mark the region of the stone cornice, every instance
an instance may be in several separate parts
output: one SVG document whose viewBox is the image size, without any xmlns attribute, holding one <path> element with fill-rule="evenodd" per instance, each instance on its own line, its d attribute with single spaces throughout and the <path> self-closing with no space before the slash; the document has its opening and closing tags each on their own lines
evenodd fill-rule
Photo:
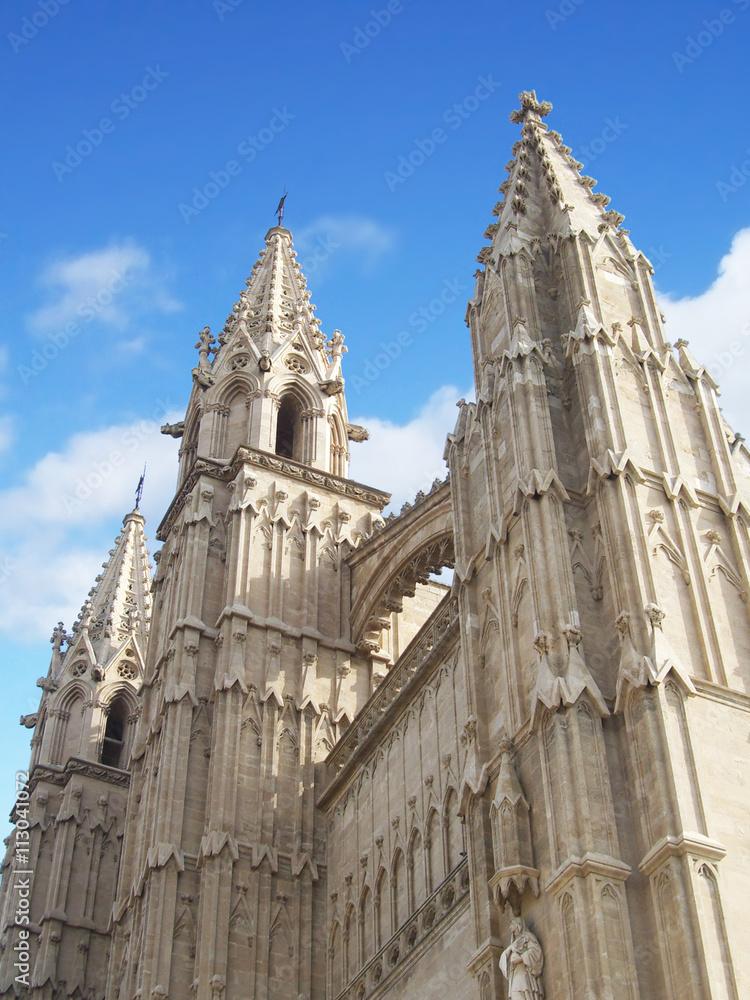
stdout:
<svg viewBox="0 0 750 1000">
<path fill-rule="evenodd" d="M 545 885 L 545 890 L 557 895 L 573 878 L 584 878 L 591 874 L 621 882 L 626 880 L 632 871 L 631 867 L 620 860 L 610 856 L 588 852 L 581 857 L 573 856 L 566 859 L 558 868 Z"/>
<path fill-rule="evenodd" d="M 238 605 L 232 605 L 224 607 L 217 619 L 217 629 L 213 630 L 213 638 L 217 635 L 222 624 L 228 618 L 239 618 L 245 620 L 248 628 L 263 630 L 271 630 L 291 639 L 302 639 L 307 638 L 314 639 L 319 645 L 332 650 L 338 650 L 353 654 L 357 652 L 355 644 L 340 637 L 326 636 L 317 629 L 309 625 L 301 627 L 292 626 L 276 618 L 267 619 L 254 613 L 248 608 Z M 206 630 L 207 635 L 212 630 Z"/>
<path fill-rule="evenodd" d="M 37 764 L 32 771 L 29 780 L 29 787 L 31 792 L 40 781 L 47 781 L 56 785 L 63 786 L 67 784 L 71 776 L 75 774 L 87 777 L 92 777 L 121 787 L 128 788 L 130 781 L 130 772 L 99 763 L 78 758 L 71 758 L 66 764 L 64 768 L 52 765 Z"/>
<path fill-rule="evenodd" d="M 226 482 L 234 478 L 245 463 L 276 472 L 319 489 L 324 489 L 376 507 L 381 511 L 390 500 L 390 494 L 345 478 L 317 470 L 289 459 L 282 459 L 275 455 L 245 446 L 239 446 L 230 464 L 207 458 L 198 458 L 190 471 L 186 480 L 173 499 L 156 533 L 157 540 L 164 541 L 199 478 L 204 476 Z"/>
<path fill-rule="evenodd" d="M 639 867 L 644 874 L 651 875 L 667 860 L 671 857 L 694 856 L 708 861 L 717 862 L 723 859 L 727 852 L 726 848 L 718 842 L 705 837 L 697 833 L 683 832 L 676 836 L 665 836 L 654 845 L 640 862 Z"/>
<path fill-rule="evenodd" d="M 472 955 L 467 962 L 467 969 L 472 975 L 476 975 L 488 962 L 497 960 L 504 949 L 502 941 L 494 937 L 489 937 L 480 945 Z"/>
<path fill-rule="evenodd" d="M 282 459 L 273 454 L 250 448 L 242 445 L 237 451 L 231 465 L 231 479 L 235 476 L 243 464 L 247 463 L 278 472 L 309 485 L 325 489 L 373 505 L 382 510 L 390 500 L 390 494 L 345 478 L 317 470 L 289 459 Z"/>
<path fill-rule="evenodd" d="M 692 680 L 699 695 L 746 712 L 750 712 L 750 695 L 697 677 L 691 677 Z"/>
</svg>

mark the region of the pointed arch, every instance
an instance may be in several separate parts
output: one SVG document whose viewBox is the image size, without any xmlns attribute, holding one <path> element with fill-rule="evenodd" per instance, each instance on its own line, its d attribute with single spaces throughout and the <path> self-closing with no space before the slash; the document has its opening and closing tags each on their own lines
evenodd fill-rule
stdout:
<svg viewBox="0 0 750 1000">
<path fill-rule="evenodd" d="M 133 687 L 128 681 L 119 679 L 110 684 L 109 683 L 99 696 L 98 701 L 98 705 L 105 710 L 113 703 L 116 698 L 122 698 L 127 705 L 130 714 L 137 714 L 139 705 L 137 696 Z"/>
<path fill-rule="evenodd" d="M 281 397 L 276 418 L 275 453 L 280 457 L 302 462 L 302 410 L 294 393 L 286 393 Z"/>
<path fill-rule="evenodd" d="M 219 389 L 210 401 L 213 403 L 218 403 L 226 406 L 236 394 L 241 393 L 248 394 L 258 389 L 259 383 L 257 379 L 244 370 L 238 370 L 226 376 L 222 381 Z"/>
<path fill-rule="evenodd" d="M 222 383 L 221 388 L 214 401 L 207 405 L 206 411 L 210 416 L 210 425 L 209 454 L 213 457 L 231 459 L 239 446 L 249 444 L 250 426 L 250 404 L 258 386 L 257 380 L 241 370 L 228 376 Z"/>
<path fill-rule="evenodd" d="M 269 384 L 269 390 L 276 398 L 270 436 L 270 447 L 279 456 L 306 464 L 312 464 L 316 461 L 318 432 L 325 413 L 323 398 L 310 384 L 298 377 L 289 376 L 275 379 Z"/>
<path fill-rule="evenodd" d="M 432 806 L 428 814 L 425 826 L 425 832 L 423 844 L 425 865 L 426 892 L 429 896 L 443 879 L 444 875 L 442 864 L 440 813 L 436 807 Z"/>
<path fill-rule="evenodd" d="M 125 744 L 127 733 L 129 715 L 127 702 L 122 695 L 118 695 L 112 701 L 105 714 L 105 724 L 99 754 L 99 759 L 101 763 L 111 767 L 120 768 L 124 767 L 125 761 Z"/>
<path fill-rule="evenodd" d="M 486 971 L 482 973 L 480 981 L 480 1000 L 491 1000 L 492 996 L 491 990 L 490 977 Z"/>
<path fill-rule="evenodd" d="M 348 983 L 354 973 L 354 951 L 355 945 L 352 938 L 356 930 L 356 913 L 354 905 L 350 902 L 347 907 L 344 919 L 342 938 L 343 980 L 344 984 Z"/>
<path fill-rule="evenodd" d="M 408 893 L 410 912 L 414 912 L 427 897 L 426 888 L 425 868 L 422 833 L 416 825 L 412 830 L 409 839 L 407 861 L 408 883 Z"/>
<path fill-rule="evenodd" d="M 405 854 L 399 845 L 394 853 L 391 869 L 391 934 L 395 933 L 407 918 L 409 914 L 408 909 L 408 898 Z"/>
<path fill-rule="evenodd" d="M 338 920 L 334 920 L 329 938 L 328 959 L 328 981 L 330 985 L 330 998 L 336 998 L 343 988 L 343 972 L 341 938 L 341 928 Z"/>
<path fill-rule="evenodd" d="M 463 836 L 458 809 L 458 795 L 456 789 L 451 786 L 447 789 L 444 801 L 442 821 L 443 827 L 443 843 L 445 871 L 446 875 L 452 871 L 460 861 L 463 848 Z"/>
<path fill-rule="evenodd" d="M 90 695 L 90 687 L 82 679 L 77 679 L 67 685 L 59 694 L 54 708 L 69 711 L 72 704 L 76 699 L 80 699 L 87 700 Z"/>
<path fill-rule="evenodd" d="M 374 954 L 373 909 L 372 893 L 367 883 L 363 889 L 360 899 L 358 924 L 359 928 L 359 959 L 360 967 L 364 966 Z"/>
<path fill-rule="evenodd" d="M 121 769 L 128 768 L 139 707 L 136 694 L 131 684 L 124 680 L 119 680 L 107 687 L 98 700 L 98 704 L 102 711 L 102 721 L 98 744 L 98 758 L 101 763 Z"/>
<path fill-rule="evenodd" d="M 90 700 L 90 687 L 79 678 L 67 685 L 60 693 L 55 703 L 49 710 L 49 716 L 53 721 L 53 727 L 50 754 L 50 762 L 54 764 L 64 764 L 70 757 L 79 755 L 82 751 L 85 712 Z"/>
<path fill-rule="evenodd" d="M 269 391 L 280 399 L 287 395 L 294 396 L 302 409 L 323 407 L 323 398 L 310 383 L 296 376 L 291 375 L 281 375 L 271 380 L 268 385 Z"/>
<path fill-rule="evenodd" d="M 375 950 L 379 951 L 389 936 L 389 929 L 391 925 L 389 898 L 388 874 L 385 868 L 381 866 L 375 882 L 374 903 L 374 932 Z"/>
</svg>

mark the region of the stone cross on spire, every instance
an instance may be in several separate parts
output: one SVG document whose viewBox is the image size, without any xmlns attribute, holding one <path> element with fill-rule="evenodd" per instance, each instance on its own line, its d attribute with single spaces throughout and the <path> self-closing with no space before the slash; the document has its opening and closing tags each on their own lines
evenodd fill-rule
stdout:
<svg viewBox="0 0 750 1000">
<path fill-rule="evenodd" d="M 525 124 L 526 122 L 541 123 L 542 118 L 549 114 L 552 109 L 552 104 L 549 102 L 539 102 L 536 97 L 536 93 L 533 89 L 531 92 L 523 92 L 519 94 L 519 99 L 521 103 L 521 108 L 513 111 L 510 115 L 510 121 L 516 124 Z"/>
<path fill-rule="evenodd" d="M 215 349 L 216 341 L 210 330 L 210 326 L 205 326 L 198 334 L 199 339 L 195 346 L 199 351 L 199 369 L 205 370 L 210 368 L 209 356 Z"/>
</svg>

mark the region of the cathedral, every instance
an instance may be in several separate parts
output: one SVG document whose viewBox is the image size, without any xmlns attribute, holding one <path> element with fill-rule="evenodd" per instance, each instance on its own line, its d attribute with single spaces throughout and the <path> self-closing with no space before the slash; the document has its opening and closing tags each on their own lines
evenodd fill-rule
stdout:
<svg viewBox="0 0 750 1000">
<path fill-rule="evenodd" d="M 185 420 L 162 429 L 181 441 L 177 490 L 160 526 L 152 577 L 140 510 L 130 512 L 70 634 L 58 624 L 37 712 L 20 721 L 33 732 L 28 774 L 20 776 L 0 895 L 0 996 L 55 1000 L 741 1000 L 750 996 L 750 958 L 741 945 L 750 896 L 750 452 L 721 416 L 716 382 L 681 340 L 666 342 L 648 259 L 632 245 L 620 215 L 545 121 L 552 107 L 526 91 L 510 119 L 520 130 L 482 246 L 467 315 L 477 402 L 462 402 L 446 443 L 447 478 L 385 518 L 388 493 L 348 478 L 349 450 L 368 435 L 347 419 L 343 335 L 323 333 L 286 227 L 272 228 L 219 338 L 201 330 Z"/>
</svg>

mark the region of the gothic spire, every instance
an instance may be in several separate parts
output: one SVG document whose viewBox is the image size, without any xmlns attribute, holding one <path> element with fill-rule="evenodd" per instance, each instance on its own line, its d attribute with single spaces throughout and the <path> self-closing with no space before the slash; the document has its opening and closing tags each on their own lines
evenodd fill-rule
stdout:
<svg viewBox="0 0 750 1000">
<path fill-rule="evenodd" d="M 342 333 L 335 329 L 329 339 L 323 334 L 292 244 L 292 234 L 282 226 L 274 226 L 266 233 L 265 244 L 217 341 L 206 326 L 197 340 L 198 364 L 193 370 L 194 388 L 184 422 L 176 427 L 165 427 L 162 431 L 184 437 L 181 453 L 181 482 L 185 481 L 197 457 L 231 461 L 239 445 L 277 454 L 340 476 L 346 476 L 348 468 L 348 440 L 365 440 L 366 431 L 348 425 L 341 362 L 346 350 Z"/>
<path fill-rule="evenodd" d="M 485 232 L 485 237 L 492 240 L 492 248 L 483 248 L 478 259 L 483 263 L 495 256 L 514 252 L 536 239 L 550 236 L 566 237 L 584 231 L 595 239 L 605 230 L 617 231 L 625 217 L 608 208 L 610 199 L 600 192 L 593 192 L 596 180 L 580 173 L 583 165 L 572 157 L 570 148 L 564 145 L 559 133 L 549 130 L 542 119 L 553 109 L 550 102 L 538 102 L 535 91 L 520 93 L 521 108 L 510 113 L 510 121 L 522 125 L 520 140 L 513 147 L 513 156 L 505 168 L 509 175 L 499 189 L 505 198 L 492 210 L 499 220 Z"/>
<path fill-rule="evenodd" d="M 266 351 L 271 356 L 279 346 L 294 337 L 303 337 L 310 350 L 322 358 L 326 339 L 319 330 L 320 322 L 314 315 L 316 307 L 310 302 L 311 294 L 307 289 L 307 282 L 296 259 L 291 232 L 281 226 L 275 226 L 268 231 L 265 238 L 266 247 L 260 252 L 237 302 L 219 338 L 218 355 L 224 345 L 231 345 L 230 350 L 239 342 L 250 340 L 261 357 Z"/>
<path fill-rule="evenodd" d="M 124 518 L 122 532 L 118 535 L 100 574 L 96 578 L 95 584 L 81 610 L 69 643 L 69 651 L 80 645 L 85 645 L 99 666 L 104 667 L 129 639 L 134 639 L 141 652 L 145 651 L 151 611 L 149 562 L 144 532 L 145 518 L 135 509 Z"/>
</svg>

